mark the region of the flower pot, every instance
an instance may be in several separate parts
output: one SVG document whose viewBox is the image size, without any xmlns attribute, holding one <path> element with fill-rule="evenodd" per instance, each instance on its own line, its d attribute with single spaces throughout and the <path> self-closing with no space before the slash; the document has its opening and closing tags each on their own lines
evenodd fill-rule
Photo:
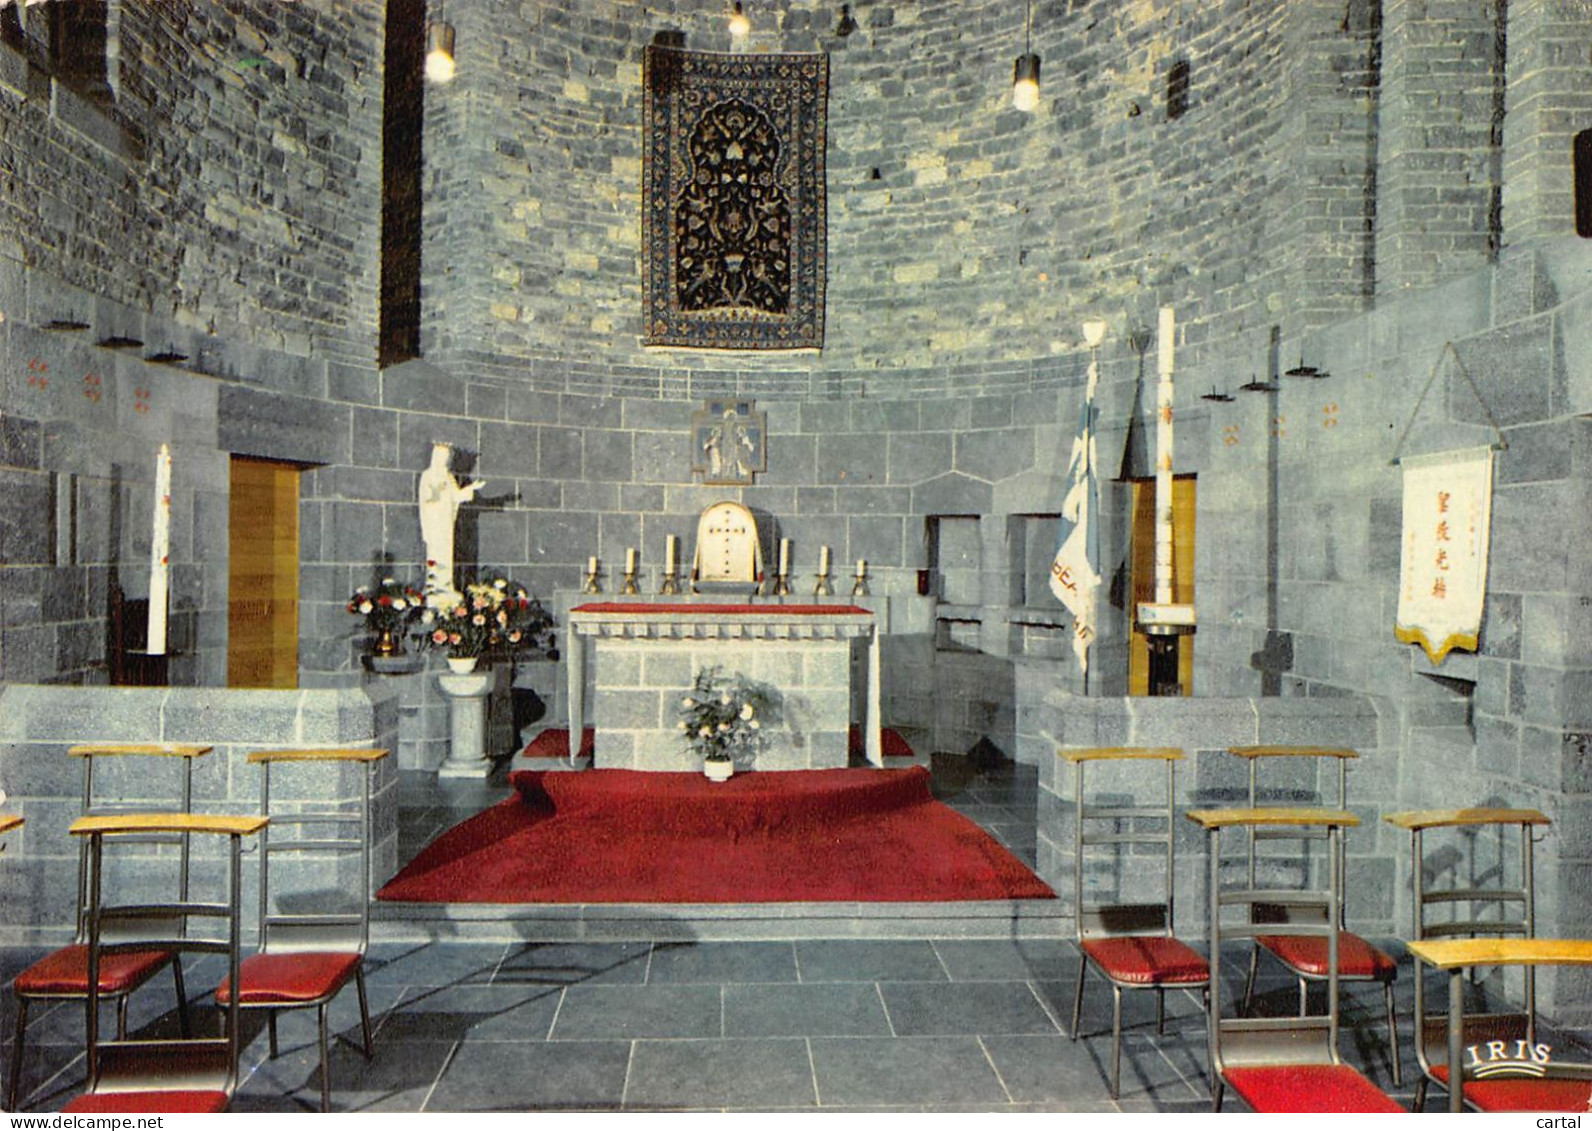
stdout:
<svg viewBox="0 0 1592 1131">
<path fill-rule="evenodd" d="M 447 656 L 446 661 L 453 674 L 467 674 L 475 671 L 479 658 L 474 656 L 465 657 Z"/>
<path fill-rule="evenodd" d="M 734 764 L 732 760 L 717 760 L 705 759 L 703 765 L 704 774 L 709 780 L 717 782 L 727 781 L 734 773 Z"/>
</svg>

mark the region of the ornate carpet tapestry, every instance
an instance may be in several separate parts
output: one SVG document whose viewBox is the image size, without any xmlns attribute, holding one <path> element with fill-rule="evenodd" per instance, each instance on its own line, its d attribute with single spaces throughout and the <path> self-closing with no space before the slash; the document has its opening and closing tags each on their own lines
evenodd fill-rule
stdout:
<svg viewBox="0 0 1592 1131">
<path fill-rule="evenodd" d="M 643 293 L 646 345 L 743 350 L 821 348 L 823 341 L 826 235 L 825 163 L 828 61 L 825 54 L 752 55 L 691 52 L 651 44 L 644 52 Z"/>
</svg>

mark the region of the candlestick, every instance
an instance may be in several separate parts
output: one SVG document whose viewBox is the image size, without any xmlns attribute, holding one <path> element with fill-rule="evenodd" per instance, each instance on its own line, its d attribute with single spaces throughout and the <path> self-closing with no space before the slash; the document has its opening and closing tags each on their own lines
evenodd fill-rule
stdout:
<svg viewBox="0 0 1592 1131">
<path fill-rule="evenodd" d="M 626 573 L 630 574 L 634 574 L 636 567 L 636 551 L 634 547 L 628 547 L 626 555 Z"/>
<path fill-rule="evenodd" d="M 601 592 L 598 582 L 598 569 L 599 561 L 596 556 L 589 557 L 586 579 L 582 589 L 583 593 L 593 594 Z"/>
<path fill-rule="evenodd" d="M 666 555 L 665 568 L 666 574 L 672 577 L 677 571 L 677 541 L 675 535 L 669 534 L 666 538 Z"/>
<path fill-rule="evenodd" d="M 151 569 L 146 651 L 153 656 L 166 653 L 169 580 L 169 542 L 171 495 L 171 459 L 168 445 L 162 443 L 157 454 L 151 551 Z"/>
<path fill-rule="evenodd" d="M 1172 306 L 1160 308 L 1159 337 L 1159 377 L 1157 403 L 1157 436 L 1154 563 L 1155 601 L 1159 604 L 1170 604 L 1173 599 L 1173 453 L 1174 386 L 1173 379 L 1175 320 Z"/>
<path fill-rule="evenodd" d="M 821 547 L 820 553 L 819 574 L 827 577 L 830 572 L 830 548 L 826 545 Z"/>
<path fill-rule="evenodd" d="M 856 577 L 866 577 L 866 559 L 858 559 L 856 566 Z"/>
<path fill-rule="evenodd" d="M 858 559 L 855 581 L 852 592 L 853 597 L 867 596 L 869 592 L 867 582 L 866 559 Z"/>
<path fill-rule="evenodd" d="M 782 576 L 788 575 L 789 571 L 789 563 L 790 541 L 788 538 L 782 538 L 780 542 L 779 563 L 778 573 Z"/>
</svg>

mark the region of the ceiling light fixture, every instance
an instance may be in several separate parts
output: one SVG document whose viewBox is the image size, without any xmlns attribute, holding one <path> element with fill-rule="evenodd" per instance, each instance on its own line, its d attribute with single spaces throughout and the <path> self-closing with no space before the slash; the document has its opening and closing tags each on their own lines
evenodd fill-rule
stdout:
<svg viewBox="0 0 1592 1131">
<path fill-rule="evenodd" d="M 1025 0 L 1025 51 L 1015 60 L 1012 96 L 1014 108 L 1026 113 L 1035 112 L 1039 103 L 1040 57 L 1031 51 L 1032 0 Z"/>
</svg>

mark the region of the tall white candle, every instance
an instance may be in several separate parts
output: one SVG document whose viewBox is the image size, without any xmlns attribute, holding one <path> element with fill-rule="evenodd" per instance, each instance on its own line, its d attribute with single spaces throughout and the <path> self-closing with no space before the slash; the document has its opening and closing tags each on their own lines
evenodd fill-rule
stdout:
<svg viewBox="0 0 1592 1131">
<path fill-rule="evenodd" d="M 860 578 L 864 577 L 866 574 L 866 559 L 858 559 L 856 567 L 856 576 Z"/>
<path fill-rule="evenodd" d="M 150 587 L 147 638 L 147 653 L 154 655 L 166 653 L 169 580 L 169 552 L 172 464 L 168 445 L 162 444 L 157 454 L 151 551 Z"/>
<path fill-rule="evenodd" d="M 626 555 L 626 574 L 634 574 L 636 569 L 636 549 L 633 547 L 628 547 Z"/>
<path fill-rule="evenodd" d="M 596 574 L 598 567 L 598 558 L 595 556 L 590 556 L 588 563 L 588 574 Z"/>
<path fill-rule="evenodd" d="M 826 545 L 821 547 L 820 554 L 819 573 L 827 576 L 830 571 L 830 548 Z"/>
<path fill-rule="evenodd" d="M 1173 373 L 1175 328 L 1174 308 L 1170 306 L 1162 306 L 1159 311 L 1158 344 L 1158 373 L 1164 377 Z"/>
<path fill-rule="evenodd" d="M 666 572 L 671 575 L 676 572 L 677 560 L 677 543 L 675 535 L 669 534 L 666 538 Z"/>
<path fill-rule="evenodd" d="M 789 576 L 789 562 L 790 540 L 787 538 L 782 538 L 780 543 L 779 566 L 779 576 Z"/>
<path fill-rule="evenodd" d="M 1165 306 L 1160 309 L 1158 344 L 1159 376 L 1157 403 L 1157 450 L 1155 504 L 1155 543 L 1154 558 L 1155 600 L 1156 604 L 1172 604 L 1173 598 L 1173 421 L 1174 386 L 1173 380 L 1175 321 L 1172 306 Z"/>
</svg>

